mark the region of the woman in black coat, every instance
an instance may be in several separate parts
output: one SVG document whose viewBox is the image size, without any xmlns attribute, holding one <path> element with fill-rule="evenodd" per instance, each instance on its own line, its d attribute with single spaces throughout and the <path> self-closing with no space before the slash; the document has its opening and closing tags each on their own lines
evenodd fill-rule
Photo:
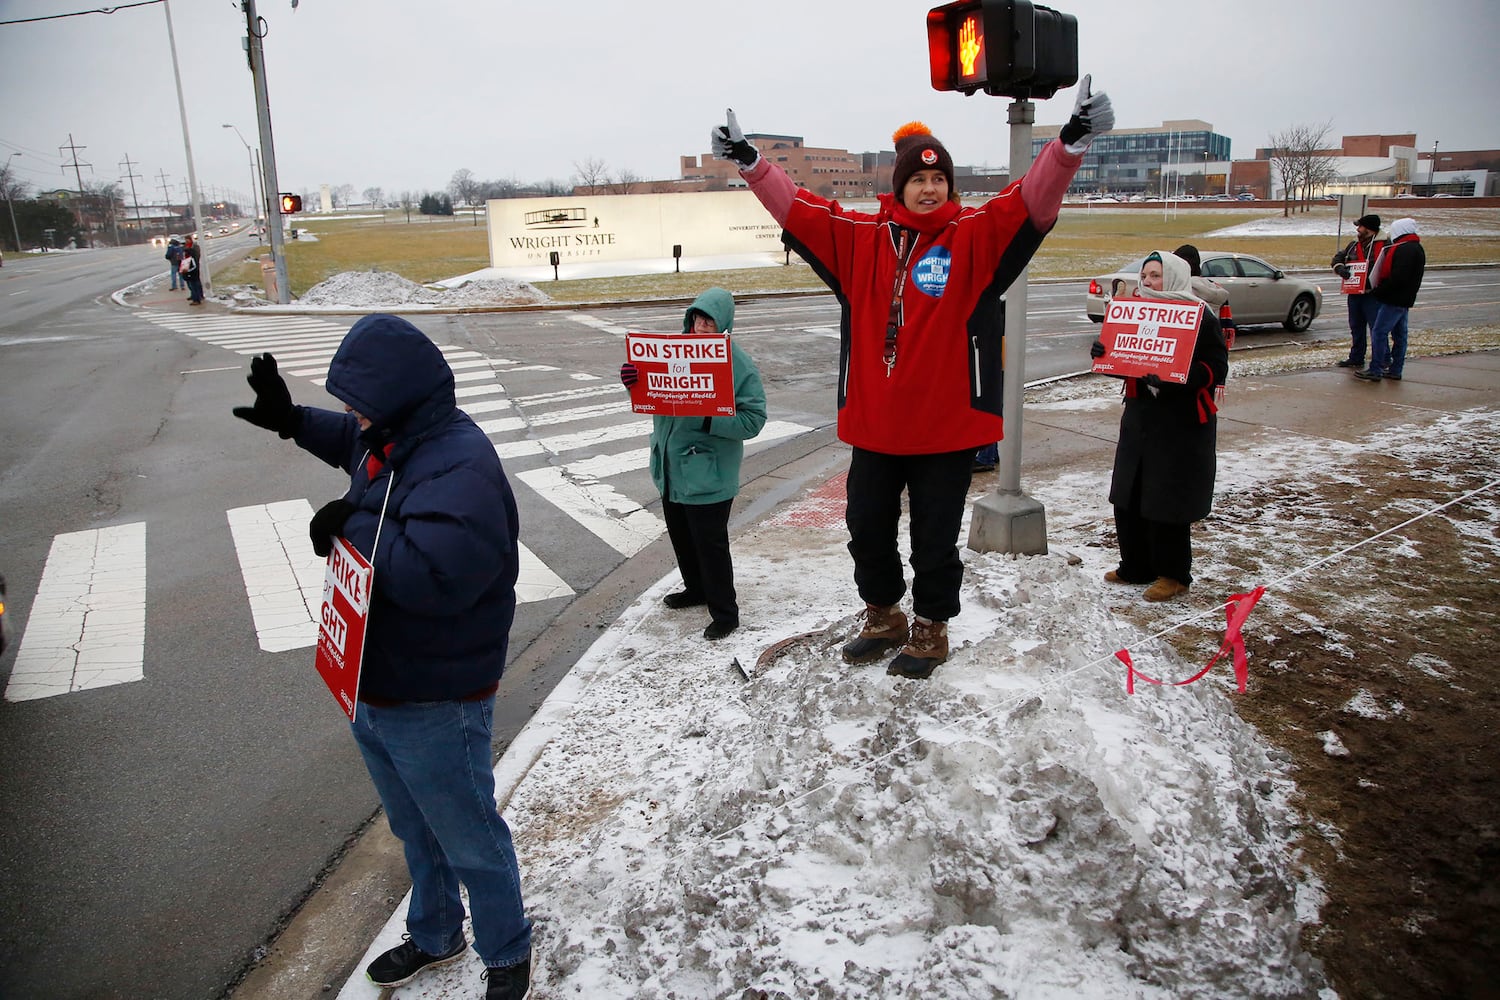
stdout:
<svg viewBox="0 0 1500 1000">
<path fill-rule="evenodd" d="M 1109 497 L 1114 508 L 1120 555 L 1119 567 L 1104 574 L 1108 582 L 1126 584 L 1150 584 L 1143 597 L 1149 601 L 1163 601 L 1186 592 L 1191 582 L 1190 526 L 1210 512 L 1216 467 L 1216 408 L 1213 391 L 1227 379 L 1228 353 L 1215 311 L 1203 309 L 1187 384 L 1163 383 L 1156 375 L 1126 379 L 1124 405 Z M 1137 295 L 1142 298 L 1200 304 L 1191 291 L 1189 264 L 1169 252 L 1150 253 L 1143 264 Z M 1095 357 L 1103 354 L 1103 344 L 1095 341 Z"/>
</svg>

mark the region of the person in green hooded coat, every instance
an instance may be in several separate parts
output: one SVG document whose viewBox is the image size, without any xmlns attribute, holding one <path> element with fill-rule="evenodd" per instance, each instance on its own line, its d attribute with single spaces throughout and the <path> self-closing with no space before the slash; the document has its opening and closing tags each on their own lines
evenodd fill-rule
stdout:
<svg viewBox="0 0 1500 1000">
<path fill-rule="evenodd" d="M 733 499 L 737 493 L 745 441 L 758 436 L 766 421 L 765 395 L 759 370 L 737 341 L 731 340 L 731 359 L 734 383 L 735 415 L 694 417 L 654 416 L 650 445 L 650 472 L 663 500 L 663 516 L 683 581 L 683 590 L 668 594 L 663 602 L 672 609 L 707 606 L 711 619 L 703 634 L 709 641 L 725 637 L 740 625 L 728 534 L 728 522 Z M 735 303 L 729 291 L 712 287 L 699 295 L 683 315 L 683 334 L 732 333 Z M 638 369 L 628 361 L 620 369 L 621 382 L 629 389 L 639 379 Z"/>
</svg>

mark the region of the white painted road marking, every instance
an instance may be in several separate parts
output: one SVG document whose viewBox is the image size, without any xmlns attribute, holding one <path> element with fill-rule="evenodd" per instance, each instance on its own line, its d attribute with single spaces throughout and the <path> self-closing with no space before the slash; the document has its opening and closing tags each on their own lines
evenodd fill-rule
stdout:
<svg viewBox="0 0 1500 1000">
<path fill-rule="evenodd" d="M 231 509 L 226 511 L 260 649 L 275 652 L 312 646 L 316 642 L 326 562 L 313 552 L 307 526 L 314 511 L 306 498 Z"/>
<path fill-rule="evenodd" d="M 13 702 L 47 697 L 143 679 L 146 587 L 145 528 L 144 522 L 58 535 L 54 538 L 5 694 L 6 700 Z"/>
</svg>

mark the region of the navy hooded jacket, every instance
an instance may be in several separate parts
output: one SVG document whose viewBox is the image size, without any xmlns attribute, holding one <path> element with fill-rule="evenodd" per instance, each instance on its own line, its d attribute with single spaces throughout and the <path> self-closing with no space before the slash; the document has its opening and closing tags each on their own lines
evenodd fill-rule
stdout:
<svg viewBox="0 0 1500 1000">
<path fill-rule="evenodd" d="M 352 476 L 346 499 L 357 508 L 344 525 L 343 538 L 368 559 L 373 548 L 373 589 L 359 693 L 362 700 L 431 701 L 461 698 L 490 688 L 502 676 L 515 606 L 518 569 L 518 517 L 513 494 L 493 445 L 469 417 L 456 407 L 452 372 L 437 346 L 407 320 L 379 313 L 360 319 L 346 336 L 330 364 L 326 389 L 372 423 L 362 434 L 355 414 L 299 406 L 296 444 Z M 380 511 L 390 487 L 383 525 Z"/>
</svg>

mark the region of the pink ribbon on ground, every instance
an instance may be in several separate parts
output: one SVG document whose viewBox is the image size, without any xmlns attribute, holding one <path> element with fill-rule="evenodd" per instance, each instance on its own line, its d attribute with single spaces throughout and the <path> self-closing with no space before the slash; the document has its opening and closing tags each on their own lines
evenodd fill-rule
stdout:
<svg viewBox="0 0 1500 1000">
<path fill-rule="evenodd" d="M 1248 676 L 1248 661 L 1242 634 L 1242 628 L 1251 611 L 1265 591 L 1265 586 L 1259 586 L 1250 592 L 1232 595 L 1225 605 L 1226 615 L 1226 631 L 1225 638 L 1218 651 L 1203 669 L 1193 676 L 1182 681 L 1170 682 L 1173 686 L 1182 686 L 1193 683 L 1205 676 L 1226 653 L 1230 652 L 1239 694 L 1246 692 Z M 1127 694 L 1134 694 L 1136 677 L 1151 684 L 1162 685 L 1163 681 L 1149 677 L 1136 669 L 1127 649 L 1120 649 L 1114 654 L 1127 668 Z"/>
</svg>

